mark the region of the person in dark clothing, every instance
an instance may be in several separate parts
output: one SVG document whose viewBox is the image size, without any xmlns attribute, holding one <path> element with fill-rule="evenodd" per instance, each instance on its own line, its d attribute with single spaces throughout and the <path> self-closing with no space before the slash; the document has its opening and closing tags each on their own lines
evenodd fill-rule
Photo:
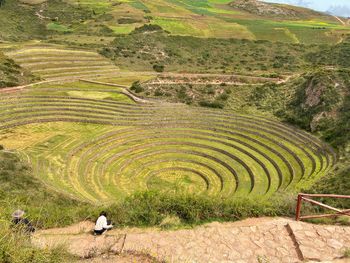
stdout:
<svg viewBox="0 0 350 263">
<path fill-rule="evenodd" d="M 12 215 L 12 222 L 15 228 L 16 227 L 17 227 L 24 231 L 26 233 L 31 233 L 35 232 L 35 229 L 31 223 L 27 218 L 24 218 L 24 216 L 25 212 L 22 210 L 16 210 Z"/>
<path fill-rule="evenodd" d="M 111 222 L 107 220 L 107 213 L 105 212 L 101 212 L 99 217 L 96 222 L 94 230 L 94 234 L 97 235 L 102 235 L 104 232 L 113 228 L 113 226 Z"/>
</svg>

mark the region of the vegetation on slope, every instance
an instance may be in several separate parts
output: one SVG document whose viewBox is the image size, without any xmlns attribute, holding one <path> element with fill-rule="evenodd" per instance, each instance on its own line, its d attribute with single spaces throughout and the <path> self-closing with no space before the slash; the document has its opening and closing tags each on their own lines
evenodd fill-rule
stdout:
<svg viewBox="0 0 350 263">
<path fill-rule="evenodd" d="M 350 42 L 349 40 L 350 36 L 348 36 L 348 38 L 342 43 L 335 45 L 322 47 L 319 51 L 313 52 L 308 53 L 306 56 L 307 61 L 308 61 L 318 66 L 338 67 L 345 68 L 349 68 L 350 66 Z"/>
<path fill-rule="evenodd" d="M 2 219 L 8 219 L 14 210 L 19 209 L 23 209 L 28 212 L 28 216 L 33 220 L 35 225 L 39 227 L 53 227 L 59 225 L 67 225 L 72 223 L 79 218 L 83 219 L 82 213 L 86 213 L 86 205 L 60 194 L 54 190 L 46 187 L 42 182 L 34 177 L 30 166 L 19 159 L 15 152 L 10 152 L 4 149 L 0 151 L 0 185 L 1 213 Z"/>
<path fill-rule="evenodd" d="M 79 218 L 83 218 L 82 214 L 79 216 L 79 211 L 83 210 L 80 203 L 63 196 L 47 188 L 38 180 L 33 177 L 30 167 L 19 159 L 15 152 L 10 152 L 6 150 L 0 144 L 0 237 L 0 262 L 18 263 L 23 262 L 43 263 L 66 262 L 71 262 L 71 259 L 61 247 L 54 250 L 40 250 L 31 246 L 30 241 L 27 235 L 18 230 L 13 229 L 10 223 L 10 216 L 14 210 L 20 208 L 28 212 L 27 215 L 33 222 L 36 227 L 51 227 L 59 225 L 64 225 L 72 223 Z"/>
<path fill-rule="evenodd" d="M 15 86 L 22 84 L 28 83 L 30 81 L 31 77 L 28 73 L 12 60 L 7 57 L 0 51 L 0 88 Z"/>
<path fill-rule="evenodd" d="M 266 111 L 271 111 L 279 117 L 304 129 L 314 132 L 320 132 L 325 140 L 337 148 L 342 146 L 343 150 L 350 139 L 347 131 L 349 128 L 349 110 L 350 92 L 349 87 L 350 71 L 345 69 L 340 70 L 326 69 L 322 69 L 306 73 L 291 81 L 281 85 L 273 84 L 269 84 L 256 88 L 251 97 L 258 109 Z"/>
<path fill-rule="evenodd" d="M 46 32 L 45 24 L 35 15 L 35 10 L 31 7 L 26 5 L 22 5 L 18 0 L 13 0 L 11 1 L 5 1 L 0 7 L 0 41 L 3 40 L 16 41 L 24 39 L 32 38 L 36 38 L 41 39 Z"/>
<path fill-rule="evenodd" d="M 0 7 L 0 40 L 13 41 L 32 39 L 46 39 L 46 37 L 52 34 L 59 34 L 69 32 L 73 26 L 75 27 L 81 24 L 82 25 L 85 20 L 92 17 L 92 12 L 79 7 L 75 7 L 62 0 L 51 0 L 42 4 L 31 5 L 17 0 L 12 0 L 10 1 L 5 1 Z"/>
<path fill-rule="evenodd" d="M 313 72 L 306 73 L 288 83 L 280 85 L 266 85 L 255 89 L 250 98 L 260 110 L 272 112 L 279 117 L 303 128 L 317 133 L 326 141 L 338 150 L 339 162 L 334 172 L 329 174 L 327 177 L 319 181 L 313 189 L 314 192 L 346 194 L 349 194 L 350 184 L 350 168 L 349 164 L 350 150 L 350 85 L 349 81 L 350 77 L 349 69 L 329 70 L 317 70 Z M 336 203 L 345 207 L 349 205 L 348 201 L 340 200 L 335 202 L 331 200 L 325 200 L 332 204 Z M 337 64 L 339 60 L 344 62 L 339 54 L 337 61 L 332 59 L 329 63 Z M 342 55 L 347 56 L 348 52 Z"/>
<path fill-rule="evenodd" d="M 116 64 L 126 68 L 132 68 L 142 70 L 152 70 L 154 65 L 163 65 L 166 71 L 205 72 L 236 72 L 234 73 L 256 71 L 264 73 L 274 71 L 279 72 L 292 71 L 301 69 L 305 63 L 302 57 L 307 51 L 312 50 L 318 51 L 317 47 L 306 47 L 302 45 L 298 45 L 278 43 L 273 43 L 266 41 L 255 41 L 228 39 L 208 39 L 179 36 L 173 36 L 166 33 L 138 34 L 136 33 L 123 36 L 117 36 L 110 46 L 101 50 L 102 54 L 114 60 Z"/>
</svg>

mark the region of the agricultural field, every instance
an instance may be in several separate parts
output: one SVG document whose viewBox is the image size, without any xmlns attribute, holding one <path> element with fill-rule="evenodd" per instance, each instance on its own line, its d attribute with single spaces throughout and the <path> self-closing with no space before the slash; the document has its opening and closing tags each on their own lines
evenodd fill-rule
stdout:
<svg viewBox="0 0 350 263">
<path fill-rule="evenodd" d="M 171 192 L 183 192 L 224 197 L 240 196 L 267 197 L 277 192 L 292 192 L 308 186 L 328 172 L 336 162 L 336 156 L 333 150 L 315 137 L 295 128 L 265 117 L 240 114 L 227 111 L 192 107 L 181 104 L 164 103 L 157 101 L 137 102 L 123 93 L 123 89 L 104 85 L 75 82 L 63 84 L 43 84 L 22 90 L 16 93 L 2 93 L 0 99 L 1 117 L 0 142 L 7 149 L 15 150 L 30 163 L 34 174 L 44 182 L 48 187 L 78 199 L 95 203 L 108 203 L 121 200 L 132 193 L 148 190 Z"/>
<path fill-rule="evenodd" d="M 203 1 L 199 2 L 193 1 L 161 0 L 159 1 L 127 1 L 117 4 L 99 1 L 98 4 L 92 1 L 79 1 L 80 5 L 99 10 L 104 7 L 104 12 L 111 14 L 110 19 L 103 23 L 109 27 L 117 34 L 126 34 L 131 32 L 135 28 L 147 22 L 161 26 L 165 30 L 174 35 L 221 38 L 256 39 L 260 39 L 285 42 L 290 43 L 335 43 L 341 41 L 343 33 L 349 32 L 349 28 L 345 27 L 332 17 L 319 13 L 310 11 L 300 8 L 296 8 L 293 11 L 297 13 L 297 17 L 269 17 L 252 14 L 243 10 L 233 8 L 228 4 L 233 1 Z M 121 15 L 131 20 L 130 24 L 116 24 L 115 21 L 119 21 Z"/>
<path fill-rule="evenodd" d="M 0 9 L 0 21 L 5 27 L 0 28 L 0 40 L 24 40 L 36 38 L 61 41 L 67 37 L 69 41 L 83 45 L 90 45 L 92 41 L 84 36 L 90 36 L 103 38 L 129 34 L 135 29 L 146 24 L 158 25 L 173 35 L 190 36 L 205 38 L 226 38 L 275 41 L 289 43 L 318 44 L 333 44 L 341 42 L 346 34 L 350 32 L 349 25 L 341 23 L 334 17 L 306 9 L 288 6 L 277 6 L 287 13 L 278 16 L 257 14 L 248 10 L 237 7 L 229 1 L 211 0 L 200 1 L 168 0 L 147 1 L 137 0 L 115 0 L 111 1 L 79 0 L 68 0 L 64 1 L 54 0 L 15 0 L 6 2 Z M 22 25 L 15 28 L 16 23 Z M 20 8 L 20 14 L 15 12 Z"/>
<path fill-rule="evenodd" d="M 56 45 L 28 44 L 30 45 L 24 45 L 23 48 L 17 48 L 11 51 L 6 52 L 6 56 L 10 57 L 24 68 L 39 77 L 48 81 L 89 77 L 100 77 L 113 76 L 118 72 L 118 68 L 105 58 L 90 50 L 80 50 L 67 48 Z"/>
</svg>

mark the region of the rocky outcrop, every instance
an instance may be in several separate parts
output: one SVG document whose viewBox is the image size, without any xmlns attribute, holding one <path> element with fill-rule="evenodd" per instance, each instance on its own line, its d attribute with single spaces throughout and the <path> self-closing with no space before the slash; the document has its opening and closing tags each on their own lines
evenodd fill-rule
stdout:
<svg viewBox="0 0 350 263">
<path fill-rule="evenodd" d="M 252 0 L 237 0 L 229 4 L 231 7 L 245 11 L 249 13 L 250 13 L 261 16 L 269 16 L 290 17 L 296 17 L 298 16 L 298 12 L 297 12 L 291 8 L 289 8 L 286 6 L 279 5 L 261 2 L 262 1 Z"/>
</svg>

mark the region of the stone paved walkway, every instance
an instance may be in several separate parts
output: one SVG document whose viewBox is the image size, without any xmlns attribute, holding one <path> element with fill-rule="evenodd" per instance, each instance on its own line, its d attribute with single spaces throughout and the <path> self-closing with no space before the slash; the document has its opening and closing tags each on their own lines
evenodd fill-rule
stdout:
<svg viewBox="0 0 350 263">
<path fill-rule="evenodd" d="M 244 263 L 255 262 L 287 263 L 307 261 L 330 261 L 342 257 L 346 249 L 350 248 L 350 227 L 315 225 L 304 223 L 282 218 L 262 218 L 258 219 L 250 219 L 233 223 L 213 223 L 187 230 L 167 231 L 159 231 L 155 229 L 118 229 L 108 232 L 105 236 L 95 237 L 88 233 L 94 225 L 88 222 L 83 222 L 77 225 L 66 228 L 40 231 L 32 238 L 34 244 L 40 247 L 51 247 L 58 244 L 65 244 L 70 252 L 81 257 L 89 257 L 109 253 L 120 253 L 124 251 L 134 251 L 147 253 L 161 260 L 165 260 L 169 262 L 226 262 Z"/>
</svg>

